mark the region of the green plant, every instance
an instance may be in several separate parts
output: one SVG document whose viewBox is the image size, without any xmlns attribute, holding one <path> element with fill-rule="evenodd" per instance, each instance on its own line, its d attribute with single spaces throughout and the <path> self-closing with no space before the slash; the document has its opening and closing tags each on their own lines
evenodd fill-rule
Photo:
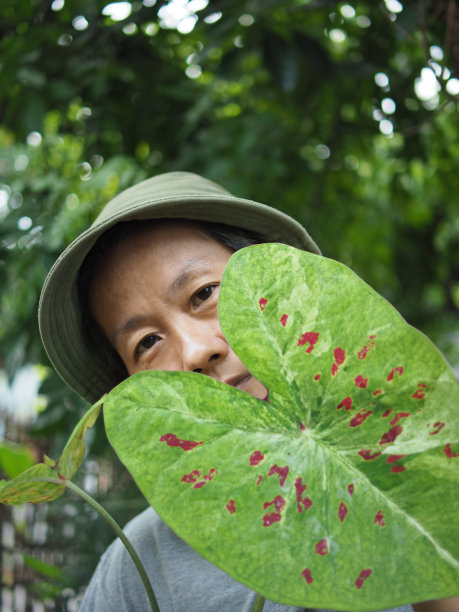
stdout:
<svg viewBox="0 0 459 612">
<path fill-rule="evenodd" d="M 21 503 L 32 491 L 35 501 L 50 500 L 62 493 L 82 460 L 84 431 L 93 424 L 103 404 L 108 438 L 146 497 L 165 521 L 185 540 L 208 559 L 260 594 L 256 604 L 260 610 L 265 596 L 290 605 L 328 607 L 359 611 L 458 594 L 459 532 L 455 521 L 459 499 L 459 387 L 447 363 L 428 339 L 405 322 L 395 309 L 342 264 L 282 245 L 263 244 L 234 253 L 223 277 L 219 306 L 220 322 L 226 338 L 251 372 L 269 389 L 269 401 L 261 401 L 218 381 L 191 373 L 148 371 L 133 375 L 94 405 L 78 425 L 57 463 L 48 460 L 0 487 L 0 502 Z"/>
<path fill-rule="evenodd" d="M 131 543 L 111 515 L 91 496 L 71 481 L 82 462 L 84 455 L 84 437 L 87 429 L 93 426 L 100 413 L 104 398 L 100 398 L 87 412 L 78 423 L 68 441 L 59 459 L 55 461 L 45 456 L 44 462 L 32 466 L 9 482 L 0 481 L 0 502 L 9 505 L 18 505 L 26 502 L 37 503 L 51 501 L 61 496 L 66 489 L 70 489 L 87 502 L 108 522 L 127 549 L 138 571 L 147 594 L 153 612 L 160 612 L 151 586 L 142 563 Z"/>
</svg>

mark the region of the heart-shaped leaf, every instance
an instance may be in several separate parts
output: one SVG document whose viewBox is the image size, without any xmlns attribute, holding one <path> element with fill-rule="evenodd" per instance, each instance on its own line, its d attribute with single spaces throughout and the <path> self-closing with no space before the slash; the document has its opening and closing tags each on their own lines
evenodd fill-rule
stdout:
<svg viewBox="0 0 459 612">
<path fill-rule="evenodd" d="M 459 594 L 459 388 L 450 367 L 429 340 L 405 322 L 393 307 L 342 264 L 282 245 L 265 244 L 241 250 L 232 256 L 224 275 L 219 305 L 221 327 L 228 341 L 250 371 L 269 389 L 269 401 L 260 401 L 239 390 L 195 373 L 143 372 L 128 379 L 110 393 L 103 404 L 108 437 L 147 498 L 166 522 L 197 551 L 240 581 L 269 598 L 289 605 L 361 611 Z"/>
<path fill-rule="evenodd" d="M 73 477 L 81 464 L 84 454 L 84 437 L 87 429 L 94 424 L 101 410 L 103 397 L 93 405 L 80 420 L 74 429 L 58 461 L 45 457 L 43 463 L 36 464 L 9 481 L 0 480 L 0 503 L 8 505 L 18 505 L 26 502 L 39 503 L 53 500 L 62 495 L 65 489 L 65 481 Z M 43 479 L 61 480 L 59 483 L 49 482 Z"/>
</svg>

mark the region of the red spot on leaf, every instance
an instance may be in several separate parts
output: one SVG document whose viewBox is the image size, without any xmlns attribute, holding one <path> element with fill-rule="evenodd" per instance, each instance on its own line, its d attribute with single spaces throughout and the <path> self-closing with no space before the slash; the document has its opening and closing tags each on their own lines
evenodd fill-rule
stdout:
<svg viewBox="0 0 459 612">
<path fill-rule="evenodd" d="M 266 305 L 268 302 L 268 300 L 264 298 L 260 298 L 259 303 L 259 305 L 262 312 L 265 309 Z"/>
<path fill-rule="evenodd" d="M 314 377 L 314 380 L 317 381 L 319 380 L 321 376 L 320 374 L 316 374 Z"/>
<path fill-rule="evenodd" d="M 285 505 L 285 500 L 281 495 L 277 495 L 271 502 L 265 502 L 263 505 L 263 509 L 266 510 L 270 505 L 274 505 L 277 512 L 281 512 Z"/>
<path fill-rule="evenodd" d="M 422 400 L 425 396 L 426 395 L 425 391 L 427 388 L 427 384 L 417 383 L 418 389 L 413 393 L 412 398 Z"/>
<path fill-rule="evenodd" d="M 288 315 L 287 314 L 283 314 L 280 319 L 281 324 L 285 327 L 288 317 Z"/>
<path fill-rule="evenodd" d="M 389 443 L 394 442 L 397 437 L 402 433 L 403 429 L 400 425 L 397 425 L 393 427 L 381 437 L 381 439 L 379 442 L 380 445 Z"/>
<path fill-rule="evenodd" d="M 268 513 L 263 516 L 263 526 L 266 527 L 271 526 L 273 523 L 278 522 L 281 520 L 281 515 L 277 513 Z"/>
<path fill-rule="evenodd" d="M 263 477 L 262 475 L 259 475 L 258 480 L 257 478 L 256 486 L 259 486 L 262 481 Z"/>
<path fill-rule="evenodd" d="M 365 450 L 367 449 L 363 449 L 358 452 L 358 453 L 365 461 L 372 460 L 374 460 L 381 455 L 381 452 L 376 452 L 372 454 L 372 453 L 371 449 Z"/>
<path fill-rule="evenodd" d="M 400 377 L 403 373 L 403 366 L 399 366 L 392 369 L 387 378 L 388 383 L 389 382 L 393 380 L 396 373 Z"/>
<path fill-rule="evenodd" d="M 357 354 L 359 359 L 364 359 L 370 351 L 374 348 L 375 344 L 372 340 L 376 337 L 374 334 L 373 336 L 369 336 L 369 340 L 368 344 L 363 347 Z"/>
<path fill-rule="evenodd" d="M 443 422 L 435 422 L 433 426 L 435 428 L 436 428 L 435 430 L 429 433 L 430 436 L 438 434 L 445 425 L 445 423 Z"/>
<path fill-rule="evenodd" d="M 393 467 L 392 465 L 391 472 L 393 473 L 397 473 L 405 471 L 406 469 L 404 466 L 400 465 L 394 465 Z"/>
<path fill-rule="evenodd" d="M 203 480 L 194 484 L 193 488 L 196 489 L 202 488 L 206 483 L 207 482 L 213 479 L 214 475 L 215 475 L 219 472 L 214 468 L 212 468 L 209 472 L 208 474 L 203 475 Z"/>
<path fill-rule="evenodd" d="M 387 418 L 393 411 L 393 409 L 389 408 L 391 409 L 387 409 L 382 415 L 382 418 Z"/>
<path fill-rule="evenodd" d="M 234 499 L 231 499 L 226 505 L 226 507 L 230 514 L 234 514 L 236 511 L 236 509 Z"/>
<path fill-rule="evenodd" d="M 181 482 L 192 483 L 197 482 L 198 478 L 202 475 L 201 474 L 200 470 L 194 470 L 188 474 L 186 474 L 181 478 Z"/>
<path fill-rule="evenodd" d="M 281 513 L 285 505 L 285 499 L 279 495 L 274 498 L 271 502 L 265 502 L 263 505 L 263 509 L 267 509 L 269 506 L 274 505 L 277 512 L 266 513 L 263 517 L 263 526 L 267 527 L 271 525 L 275 522 L 281 521 Z"/>
<path fill-rule="evenodd" d="M 447 443 L 444 449 L 442 449 L 447 458 L 455 458 L 459 457 L 459 452 L 457 453 L 453 452 L 451 448 L 451 444 L 449 443 Z"/>
<path fill-rule="evenodd" d="M 350 427 L 355 427 L 361 425 L 372 413 L 372 411 L 368 410 L 362 410 L 353 417 L 349 423 Z"/>
<path fill-rule="evenodd" d="M 338 347 L 333 351 L 334 355 L 334 362 L 332 366 L 331 372 L 333 376 L 335 376 L 338 370 L 339 366 L 343 364 L 345 359 L 345 351 L 340 347 Z"/>
<path fill-rule="evenodd" d="M 300 477 L 295 479 L 295 483 L 296 495 L 297 507 L 298 513 L 302 513 L 302 512 L 307 510 L 311 507 L 312 503 L 311 499 L 308 497 L 301 498 L 306 489 L 306 484 L 302 485 L 302 478 Z"/>
<path fill-rule="evenodd" d="M 373 391 L 373 396 L 376 396 L 381 394 L 384 392 L 380 389 L 378 389 Z"/>
<path fill-rule="evenodd" d="M 315 548 L 316 553 L 322 556 L 323 556 L 329 553 L 328 545 L 327 542 L 326 538 L 323 538 L 323 539 L 316 543 Z"/>
<path fill-rule="evenodd" d="M 390 423 L 391 425 L 395 425 L 401 418 L 405 418 L 411 416 L 411 413 L 407 412 L 398 412 L 391 421 Z"/>
<path fill-rule="evenodd" d="M 310 331 L 305 333 L 301 335 L 297 342 L 297 346 L 302 346 L 307 343 L 309 344 L 308 348 L 306 349 L 306 353 L 310 354 L 313 350 L 315 345 L 317 342 L 319 337 L 319 333 Z"/>
<path fill-rule="evenodd" d="M 362 375 L 358 375 L 354 380 L 354 383 L 356 387 L 362 388 L 366 388 L 368 383 L 368 378 L 363 378 Z"/>
<path fill-rule="evenodd" d="M 373 570 L 369 569 L 366 569 L 362 570 L 355 582 L 356 587 L 360 590 L 362 587 L 364 582 L 373 572 Z"/>
<path fill-rule="evenodd" d="M 394 463 L 405 457 L 407 455 L 391 455 L 386 459 L 386 463 L 390 463 L 388 464 Z"/>
<path fill-rule="evenodd" d="M 270 469 L 267 476 L 271 476 L 275 474 L 279 475 L 280 486 L 283 486 L 287 477 L 289 472 L 289 468 L 288 466 L 280 467 L 276 465 L 273 465 Z"/>
<path fill-rule="evenodd" d="M 338 410 L 344 407 L 346 411 L 347 411 L 351 410 L 352 406 L 352 400 L 349 396 L 345 398 L 338 404 L 337 408 Z"/>
<path fill-rule="evenodd" d="M 374 519 L 374 524 L 377 524 L 381 526 L 385 526 L 385 523 L 383 514 L 381 510 L 378 510 L 378 511 Z"/>
<path fill-rule="evenodd" d="M 306 427 L 303 423 L 299 422 L 298 423 L 299 427 L 301 431 L 306 431 L 307 428 Z"/>
<path fill-rule="evenodd" d="M 345 503 L 343 502 L 341 502 L 339 506 L 338 513 L 338 515 L 340 522 L 343 522 L 348 512 L 348 509 Z"/>
<path fill-rule="evenodd" d="M 255 450 L 251 455 L 249 459 L 249 464 L 252 466 L 258 465 L 264 459 L 264 455 L 258 450 Z"/>
<path fill-rule="evenodd" d="M 168 433 L 160 437 L 159 442 L 166 442 L 168 446 L 173 447 L 179 447 L 186 451 L 191 450 L 197 446 L 203 444 L 203 441 L 196 442 L 196 441 L 187 440 L 179 439 L 176 435 L 172 433 Z"/>
<path fill-rule="evenodd" d="M 352 483 L 348 485 L 347 489 L 349 494 L 352 496 L 354 492 L 354 484 Z"/>
<path fill-rule="evenodd" d="M 311 584 L 314 581 L 312 576 L 311 571 L 309 568 L 305 568 L 302 572 L 302 575 L 305 580 L 307 584 Z"/>
</svg>

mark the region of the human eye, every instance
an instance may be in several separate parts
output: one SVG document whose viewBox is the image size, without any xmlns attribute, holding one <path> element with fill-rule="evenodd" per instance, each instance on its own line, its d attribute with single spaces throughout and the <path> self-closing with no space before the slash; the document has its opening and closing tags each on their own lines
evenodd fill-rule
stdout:
<svg viewBox="0 0 459 612">
<path fill-rule="evenodd" d="M 154 334 L 149 334 L 142 339 L 137 345 L 135 349 L 136 355 L 140 355 L 154 346 L 160 338 Z"/>
<path fill-rule="evenodd" d="M 207 285 L 198 290 L 192 297 L 191 300 L 193 308 L 196 308 L 202 304 L 202 303 L 210 298 L 216 289 L 217 285 L 213 284 L 214 285 Z"/>
</svg>

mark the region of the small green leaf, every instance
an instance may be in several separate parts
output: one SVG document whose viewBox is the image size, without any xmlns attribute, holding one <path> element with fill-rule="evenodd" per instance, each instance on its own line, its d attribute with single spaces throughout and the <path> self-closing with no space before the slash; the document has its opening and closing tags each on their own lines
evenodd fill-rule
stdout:
<svg viewBox="0 0 459 612">
<path fill-rule="evenodd" d="M 102 398 L 92 406 L 77 424 L 68 441 L 59 460 L 54 461 L 45 455 L 44 462 L 35 465 L 16 477 L 9 481 L 0 480 L 0 502 L 9 505 L 18 505 L 26 502 L 39 503 L 56 499 L 65 491 L 65 481 L 72 478 L 80 465 L 84 455 L 84 436 L 88 428 L 94 424 L 101 410 L 103 398 Z M 62 484 L 43 481 L 42 479 L 62 480 Z"/>
<path fill-rule="evenodd" d="M 26 502 L 39 503 L 50 501 L 55 499 L 61 495 L 65 489 L 65 483 L 60 484 L 44 482 L 40 479 L 46 478 L 56 479 L 56 472 L 48 465 L 40 463 L 32 467 L 10 481 L 0 481 L 0 503 L 8 505 L 18 505 Z"/>
<path fill-rule="evenodd" d="M 84 437 L 87 430 L 94 425 L 100 413 L 104 398 L 102 397 L 94 404 L 91 407 L 81 419 L 72 433 L 66 445 L 58 462 L 58 468 L 59 476 L 68 479 L 72 479 L 79 467 L 83 459 L 85 450 L 84 443 Z"/>
<path fill-rule="evenodd" d="M 395 309 L 342 264 L 282 245 L 264 244 L 234 253 L 224 274 L 219 303 L 220 321 L 226 339 L 250 371 L 269 389 L 269 401 L 258 400 L 241 391 L 196 373 L 142 372 L 126 380 L 109 394 L 103 404 L 107 433 L 118 454 L 133 475 L 146 497 L 172 529 L 205 557 L 254 590 L 275 601 L 289 605 L 363 611 L 459 594 L 459 388 L 451 369 L 431 342 L 402 319 Z"/>
<path fill-rule="evenodd" d="M 55 469 L 56 463 L 57 462 L 45 454 L 43 457 L 43 463 Z"/>
</svg>

